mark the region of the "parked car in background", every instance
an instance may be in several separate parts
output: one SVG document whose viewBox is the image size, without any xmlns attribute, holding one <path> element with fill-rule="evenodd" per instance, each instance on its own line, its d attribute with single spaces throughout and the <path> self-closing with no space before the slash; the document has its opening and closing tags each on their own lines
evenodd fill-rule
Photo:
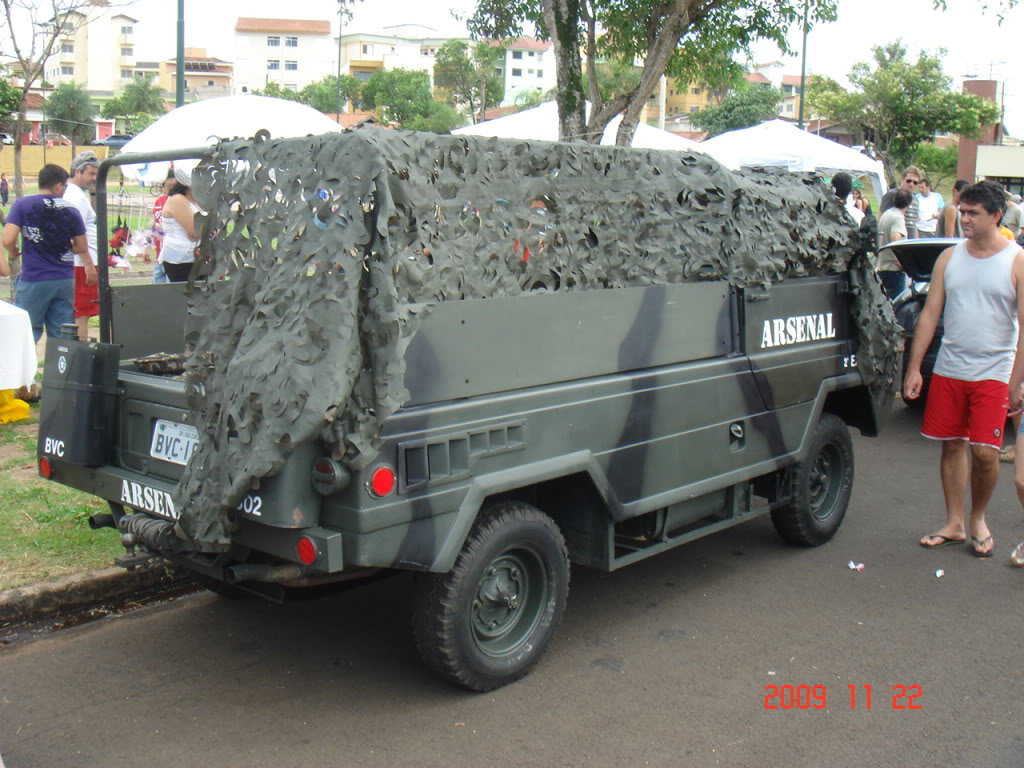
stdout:
<svg viewBox="0 0 1024 768">
<path fill-rule="evenodd" d="M 42 141 L 48 146 L 67 146 L 72 145 L 72 140 L 64 134 L 51 132 L 42 137 Z"/>
<path fill-rule="evenodd" d="M 12 134 L 4 132 L 0 133 L 0 144 L 7 145 L 14 145 L 14 139 Z"/>
<path fill-rule="evenodd" d="M 113 134 L 105 138 L 94 141 L 93 144 L 120 149 L 134 137 L 130 134 Z"/>
<path fill-rule="evenodd" d="M 945 249 L 961 241 L 957 238 L 928 238 L 897 241 L 885 246 L 897 259 L 910 279 L 910 286 L 893 300 L 893 307 L 897 320 L 905 332 L 905 344 L 902 370 L 905 377 L 916 325 L 927 298 L 932 273 L 938 258 Z M 941 317 L 935 333 L 922 362 L 921 371 L 923 379 L 922 393 L 917 399 L 904 401 L 911 408 L 922 409 L 927 399 L 929 385 L 943 334 L 943 325 Z"/>
</svg>

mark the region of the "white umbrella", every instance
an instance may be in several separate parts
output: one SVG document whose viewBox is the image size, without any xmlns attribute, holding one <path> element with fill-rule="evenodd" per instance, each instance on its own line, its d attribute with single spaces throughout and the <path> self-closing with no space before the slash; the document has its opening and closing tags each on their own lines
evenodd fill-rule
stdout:
<svg viewBox="0 0 1024 768">
<path fill-rule="evenodd" d="M 556 102 L 551 101 L 534 108 L 455 130 L 453 134 L 461 134 L 552 141 L 558 141 L 559 123 Z M 701 152 L 700 145 L 683 137 L 639 122 L 636 128 L 632 145 L 637 148 L 660 149 L 670 149 L 680 151 Z M 601 145 L 614 145 L 621 115 L 617 115 L 607 126 L 602 136 Z M 587 103 L 587 114 L 591 106 Z"/>
<path fill-rule="evenodd" d="M 341 127 L 321 112 L 306 105 L 287 100 L 251 95 L 242 95 L 209 99 L 180 107 L 163 116 L 124 145 L 122 152 L 151 152 L 205 146 L 223 138 L 250 137 L 260 130 L 267 130 L 273 138 L 292 137 L 341 131 Z M 122 174 L 129 179 L 140 179 L 147 183 L 163 180 L 167 174 L 169 162 L 121 166 Z M 175 165 L 191 169 L 198 161 L 178 161 Z"/>
</svg>

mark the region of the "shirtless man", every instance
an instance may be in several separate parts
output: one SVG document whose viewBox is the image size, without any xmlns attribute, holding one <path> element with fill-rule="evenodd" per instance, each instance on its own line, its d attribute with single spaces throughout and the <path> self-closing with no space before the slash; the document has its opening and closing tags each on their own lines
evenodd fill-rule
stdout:
<svg viewBox="0 0 1024 768">
<path fill-rule="evenodd" d="M 941 316 L 944 323 L 944 335 L 931 383 L 922 426 L 923 436 L 942 441 L 940 469 L 946 510 L 946 525 L 919 540 L 922 547 L 933 548 L 968 541 L 976 557 L 991 557 L 995 541 L 984 517 L 999 473 L 998 451 L 1001 445 L 1008 404 L 1018 409 L 1021 398 L 1020 387 L 1024 374 L 1024 334 L 1018 335 L 1018 324 L 1024 321 L 1024 249 L 1000 236 L 997 229 L 1005 209 L 1005 195 L 1000 184 L 986 181 L 965 188 L 960 195 L 961 226 L 967 239 L 943 252 L 935 265 L 927 300 L 916 328 L 903 390 L 904 399 L 916 399 L 922 391 L 921 363 Z M 965 526 L 965 494 L 969 481 L 971 500 L 969 523 Z"/>
</svg>

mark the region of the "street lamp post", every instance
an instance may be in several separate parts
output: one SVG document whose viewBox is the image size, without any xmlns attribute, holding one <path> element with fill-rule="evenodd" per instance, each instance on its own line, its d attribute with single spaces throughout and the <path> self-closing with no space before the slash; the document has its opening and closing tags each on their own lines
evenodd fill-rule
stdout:
<svg viewBox="0 0 1024 768">
<path fill-rule="evenodd" d="M 184 87 L 185 83 L 184 60 L 184 0 L 178 0 L 177 7 L 177 38 L 176 61 L 176 107 L 180 107 L 184 105 Z"/>
<path fill-rule="evenodd" d="M 341 98 L 341 82 L 342 66 L 341 62 L 342 56 L 342 29 L 344 5 L 342 0 L 338 0 L 338 14 L 339 18 L 338 25 L 338 41 L 337 64 L 336 95 L 336 119 L 339 125 L 341 121 L 340 116 L 342 111 Z"/>
<path fill-rule="evenodd" d="M 806 69 L 806 60 L 808 29 L 809 0 L 805 0 L 804 5 L 802 54 L 800 84 L 799 120 L 798 125 L 799 129 L 804 130 L 804 112 Z"/>
</svg>

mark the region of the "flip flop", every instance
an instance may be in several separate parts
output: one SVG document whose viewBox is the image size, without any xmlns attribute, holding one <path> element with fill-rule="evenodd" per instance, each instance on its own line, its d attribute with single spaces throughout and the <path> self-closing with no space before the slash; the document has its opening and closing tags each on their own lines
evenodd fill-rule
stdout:
<svg viewBox="0 0 1024 768">
<path fill-rule="evenodd" d="M 925 537 L 925 539 L 938 539 L 939 543 L 931 544 L 920 541 L 920 546 L 926 549 L 933 549 L 955 544 L 962 544 L 966 542 L 966 538 L 952 538 L 938 534 L 932 534 Z"/>
<path fill-rule="evenodd" d="M 990 535 L 981 540 L 976 537 L 971 536 L 971 543 L 972 553 L 979 558 L 990 558 L 994 550 L 994 538 Z M 986 550 L 982 550 L 981 547 L 984 547 L 987 543 L 990 547 Z"/>
</svg>

